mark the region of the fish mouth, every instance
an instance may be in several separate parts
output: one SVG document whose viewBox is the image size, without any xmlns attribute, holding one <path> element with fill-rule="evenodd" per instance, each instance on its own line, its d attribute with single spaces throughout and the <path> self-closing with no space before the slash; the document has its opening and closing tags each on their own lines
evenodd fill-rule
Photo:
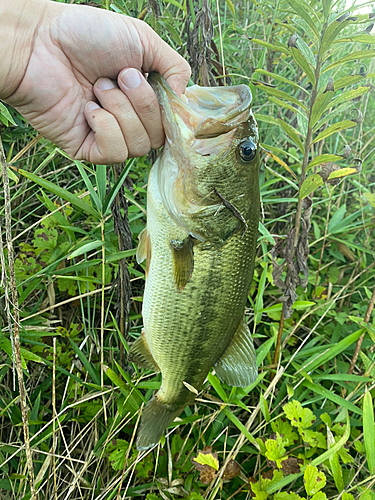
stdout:
<svg viewBox="0 0 375 500">
<path fill-rule="evenodd" d="M 202 139 L 216 138 L 215 145 L 217 150 L 219 136 L 222 136 L 222 146 L 233 139 L 233 135 L 238 126 L 247 121 L 251 113 L 250 109 L 252 98 L 250 89 L 245 85 L 239 85 L 231 87 L 202 87 L 195 85 L 187 88 L 181 98 L 175 93 L 160 74 L 153 72 L 148 76 L 148 81 L 156 94 L 161 109 L 163 125 L 168 143 L 172 144 L 180 139 L 191 146 L 195 141 L 202 154 L 206 154 L 202 148 Z"/>
</svg>

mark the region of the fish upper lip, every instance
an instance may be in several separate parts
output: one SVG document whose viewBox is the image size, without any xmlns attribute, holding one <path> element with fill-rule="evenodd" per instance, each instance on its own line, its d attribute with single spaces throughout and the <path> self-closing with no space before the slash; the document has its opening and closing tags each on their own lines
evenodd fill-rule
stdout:
<svg viewBox="0 0 375 500">
<path fill-rule="evenodd" d="M 203 139 L 217 137 L 230 131 L 247 121 L 251 112 L 250 109 L 252 98 L 250 89 L 245 84 L 231 87 L 200 87 L 196 85 L 187 88 L 184 95 L 180 97 L 175 93 L 160 74 L 154 72 L 149 75 L 148 80 L 156 94 L 162 113 L 162 119 L 167 138 L 171 139 L 176 138 L 177 131 L 184 125 L 196 139 Z"/>
</svg>

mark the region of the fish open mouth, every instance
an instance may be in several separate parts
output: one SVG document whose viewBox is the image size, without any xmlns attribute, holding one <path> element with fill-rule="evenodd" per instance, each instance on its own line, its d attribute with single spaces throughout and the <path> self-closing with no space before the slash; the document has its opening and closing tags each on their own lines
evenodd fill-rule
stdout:
<svg viewBox="0 0 375 500">
<path fill-rule="evenodd" d="M 201 87 L 196 85 L 187 88 L 181 98 L 173 91 L 161 75 L 157 73 L 150 73 L 148 80 L 156 94 L 161 108 L 163 125 L 168 142 L 172 142 L 183 136 L 183 140 L 204 139 L 217 138 L 222 135 L 235 130 L 242 123 L 249 120 L 252 97 L 250 89 L 245 85 L 239 85 L 231 87 Z"/>
</svg>

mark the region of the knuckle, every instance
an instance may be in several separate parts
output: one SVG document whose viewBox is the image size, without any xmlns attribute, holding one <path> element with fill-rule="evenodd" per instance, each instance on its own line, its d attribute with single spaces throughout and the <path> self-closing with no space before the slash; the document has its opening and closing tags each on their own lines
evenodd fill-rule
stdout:
<svg viewBox="0 0 375 500">
<path fill-rule="evenodd" d="M 137 111 L 142 115 L 152 115 L 156 113 L 157 111 L 159 114 L 159 106 L 155 95 L 146 95 L 141 98 L 137 107 Z"/>
</svg>

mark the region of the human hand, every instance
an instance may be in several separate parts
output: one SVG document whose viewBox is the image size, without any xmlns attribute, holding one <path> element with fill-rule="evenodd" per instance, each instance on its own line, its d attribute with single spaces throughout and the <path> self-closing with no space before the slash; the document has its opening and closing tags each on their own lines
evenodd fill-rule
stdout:
<svg viewBox="0 0 375 500">
<path fill-rule="evenodd" d="M 38 24 L 32 34 L 33 43 L 23 44 L 30 49 L 26 67 L 22 67 L 2 84 L 0 62 L 0 97 L 19 111 L 39 132 L 62 148 L 73 158 L 87 160 L 94 163 L 107 164 L 124 161 L 128 156 L 141 156 L 165 143 L 158 102 L 154 93 L 142 74 L 154 71 L 160 72 L 178 94 L 183 93 L 190 76 L 189 64 L 170 47 L 144 22 L 104 10 L 85 6 L 64 4 L 40 0 L 32 2 L 28 0 L 23 9 L 33 9 L 36 3 L 41 9 Z"/>
</svg>

